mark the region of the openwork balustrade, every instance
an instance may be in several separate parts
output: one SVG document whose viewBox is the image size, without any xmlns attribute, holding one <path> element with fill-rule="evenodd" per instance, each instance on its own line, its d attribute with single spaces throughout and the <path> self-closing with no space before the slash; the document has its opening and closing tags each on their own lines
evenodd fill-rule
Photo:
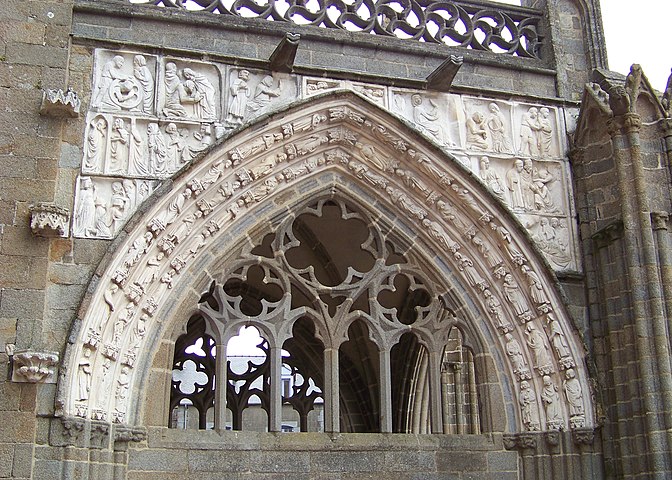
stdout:
<svg viewBox="0 0 672 480">
<path fill-rule="evenodd" d="M 261 18 L 271 21 L 346 30 L 431 43 L 438 43 L 523 57 L 540 58 L 539 51 L 542 37 L 539 32 L 542 15 L 541 11 L 519 7 L 491 6 L 476 2 L 417 0 L 268 0 L 263 4 L 252 0 L 124 0 L 139 4 L 145 4 L 250 18 Z"/>
</svg>

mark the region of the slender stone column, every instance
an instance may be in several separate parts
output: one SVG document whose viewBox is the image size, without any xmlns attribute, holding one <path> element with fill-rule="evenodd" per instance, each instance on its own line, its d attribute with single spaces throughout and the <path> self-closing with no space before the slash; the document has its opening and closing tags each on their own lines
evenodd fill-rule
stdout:
<svg viewBox="0 0 672 480">
<path fill-rule="evenodd" d="M 216 355 L 216 362 L 215 375 L 216 383 L 214 405 L 215 410 L 214 412 L 215 430 L 226 430 L 226 394 L 228 385 L 227 370 L 227 344 L 224 342 L 218 342 L 215 347 Z"/>
<path fill-rule="evenodd" d="M 443 418 L 444 412 L 442 412 L 442 393 L 441 370 L 441 352 L 432 351 L 429 355 L 429 376 L 430 398 L 430 410 L 431 432 L 436 434 L 444 432 L 443 427 L 444 422 Z"/>
<path fill-rule="evenodd" d="M 663 288 L 663 292 L 668 326 L 668 333 L 672 331 L 672 251 L 670 246 L 668 226 L 669 215 L 668 212 L 652 212 L 652 225 L 655 235 Z"/>
<path fill-rule="evenodd" d="M 379 353 L 380 389 L 380 429 L 381 433 L 392 433 L 392 410 L 391 387 L 391 376 L 390 353 L 389 349 L 382 349 Z"/>
<path fill-rule="evenodd" d="M 456 413 L 456 421 L 457 433 L 461 434 L 465 433 L 464 404 L 464 390 L 462 384 L 462 373 L 461 375 L 462 365 L 459 363 L 455 363 L 451 365 L 454 372 L 455 403 Z"/>
<path fill-rule="evenodd" d="M 324 406 L 325 432 L 337 433 L 340 432 L 339 385 L 339 353 L 338 348 L 325 348 L 324 353 L 325 379 Z"/>
<path fill-rule="evenodd" d="M 270 348 L 270 380 L 269 411 L 269 431 L 276 432 L 281 432 L 282 416 L 282 384 L 281 380 L 282 370 L 282 359 L 281 355 L 282 349 L 278 346 Z"/>
</svg>

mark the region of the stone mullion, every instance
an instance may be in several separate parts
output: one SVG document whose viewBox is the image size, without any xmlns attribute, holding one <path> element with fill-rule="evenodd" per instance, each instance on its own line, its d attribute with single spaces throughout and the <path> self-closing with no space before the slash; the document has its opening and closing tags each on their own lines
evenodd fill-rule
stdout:
<svg viewBox="0 0 672 480">
<path fill-rule="evenodd" d="M 281 348 L 276 346 L 269 348 L 270 362 L 270 370 L 269 415 L 269 431 L 274 432 L 280 432 L 282 421 L 282 384 L 281 380 L 282 366 Z"/>
<path fill-rule="evenodd" d="M 324 349 L 324 366 L 325 370 L 324 374 L 325 382 L 324 396 L 325 422 L 325 432 L 334 433 L 340 432 L 340 414 L 339 403 L 340 399 L 339 386 L 339 349 L 333 346 Z"/>
<path fill-rule="evenodd" d="M 226 414 L 227 404 L 226 406 L 228 384 L 227 371 L 227 343 L 219 341 L 216 344 L 216 367 L 215 378 L 216 382 L 214 406 L 215 422 L 215 430 L 225 430 L 226 426 Z"/>
<path fill-rule="evenodd" d="M 655 432 L 665 431 L 665 425 L 660 425 L 657 397 L 657 391 L 653 376 L 658 371 L 655 356 L 661 353 L 658 331 L 660 324 L 660 313 L 651 310 L 657 305 L 661 308 L 660 297 L 647 301 L 648 293 L 654 293 L 659 282 L 656 274 L 654 281 L 655 285 L 650 285 L 653 239 L 650 222 L 650 213 L 644 209 L 649 202 L 645 201 L 646 191 L 639 141 L 639 128 L 641 121 L 637 114 L 626 114 L 611 119 L 610 130 L 613 144 L 614 160 L 617 170 L 619 190 L 622 198 L 622 212 L 624 228 L 625 258 L 632 293 L 636 344 L 641 364 L 639 371 L 641 375 L 642 399 L 646 413 L 645 418 L 649 448 L 653 468 L 665 468 L 669 460 L 664 453 L 651 447 L 657 444 Z M 669 383 L 669 359 L 665 358 L 662 367 L 663 371 L 668 370 L 667 379 Z M 665 420 L 669 425 L 670 412 L 664 412 Z M 651 333 L 655 347 L 655 353 L 651 353 Z M 644 269 L 639 256 L 640 249 L 644 256 Z M 663 386 L 663 396 L 668 398 L 670 391 L 666 392 Z M 662 374 L 660 379 L 661 383 L 666 381 Z M 672 432 L 668 432 L 668 445 Z M 631 164 L 630 169 L 626 163 L 629 160 Z M 648 228 L 648 239 L 644 227 Z M 672 399 L 665 404 L 672 405 Z M 628 181 L 631 177 L 633 181 L 633 185 Z M 654 321 L 649 321 L 650 313 Z M 654 262 L 653 268 L 658 268 Z M 668 350 L 666 344 L 664 350 Z"/>
<path fill-rule="evenodd" d="M 433 351 L 429 353 L 429 376 L 430 398 L 430 411 L 431 433 L 444 433 L 443 427 L 442 396 L 441 367 L 441 352 Z"/>
<path fill-rule="evenodd" d="M 391 373 L 390 350 L 386 348 L 382 348 L 379 353 L 380 387 L 380 433 L 392 433 L 392 406 L 391 383 Z"/>
</svg>

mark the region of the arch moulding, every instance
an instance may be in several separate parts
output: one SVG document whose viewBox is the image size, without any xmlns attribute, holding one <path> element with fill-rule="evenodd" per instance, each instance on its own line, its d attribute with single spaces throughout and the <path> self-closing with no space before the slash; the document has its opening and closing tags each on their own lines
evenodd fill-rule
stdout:
<svg viewBox="0 0 672 480">
<path fill-rule="evenodd" d="M 591 428 L 595 423 L 583 347 L 563 303 L 555 278 L 518 221 L 458 162 L 404 122 L 350 91 L 315 97 L 261 119 L 225 139 L 153 197 L 150 205 L 138 211 L 98 270 L 80 310 L 59 381 L 59 414 L 121 424 L 141 425 L 148 377 L 162 339 L 197 310 L 199 296 L 214 278 L 221 278 L 222 271 L 207 273 L 212 267 L 220 268 L 224 247 L 230 252 L 258 238 L 251 232 L 302 199 L 340 187 L 340 179 L 345 179 L 359 190 L 352 195 L 371 200 L 370 210 L 385 212 L 390 223 L 410 227 L 417 237 L 408 236 L 444 276 L 442 302 L 458 320 L 475 323 L 488 350 L 502 361 L 497 373 L 503 398 L 508 407 L 506 431 L 511 433 L 540 430 Z M 548 418 L 544 392 L 556 391 L 562 418 Z"/>
</svg>

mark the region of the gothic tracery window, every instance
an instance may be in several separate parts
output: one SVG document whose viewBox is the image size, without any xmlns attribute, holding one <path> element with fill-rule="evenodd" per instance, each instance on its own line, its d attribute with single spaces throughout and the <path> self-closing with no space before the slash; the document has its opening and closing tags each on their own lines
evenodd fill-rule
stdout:
<svg viewBox="0 0 672 480">
<path fill-rule="evenodd" d="M 362 211 L 339 199 L 325 198 L 308 205 L 282 221 L 275 231 L 258 239 L 256 245 L 230 264 L 230 268 L 201 299 L 200 312 L 189 321 L 186 332 L 176 341 L 171 394 L 172 428 L 229 428 L 234 430 L 435 433 L 480 433 L 479 408 L 473 353 L 465 344 L 464 333 L 453 326 L 451 313 L 439 300 L 439 285 L 420 267 L 408 245 Z M 253 329 L 258 339 L 242 351 L 231 342 Z"/>
</svg>

